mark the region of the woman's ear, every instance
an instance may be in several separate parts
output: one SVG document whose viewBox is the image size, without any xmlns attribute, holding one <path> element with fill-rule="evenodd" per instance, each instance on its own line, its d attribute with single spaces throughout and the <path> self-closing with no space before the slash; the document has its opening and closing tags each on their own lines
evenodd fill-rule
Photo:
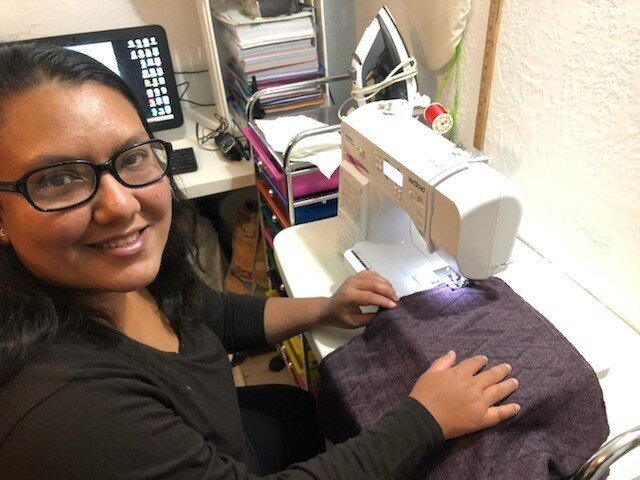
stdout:
<svg viewBox="0 0 640 480">
<path fill-rule="evenodd" d="M 5 228 L 0 224 L 0 245 L 5 246 L 7 246 L 11 244 L 10 239 L 8 233 L 7 233 Z"/>
<path fill-rule="evenodd" d="M 0 202 L 0 246 L 8 246 L 11 244 L 10 237 L 5 226 L 4 221 L 4 211 L 3 207 L 4 205 Z"/>
</svg>

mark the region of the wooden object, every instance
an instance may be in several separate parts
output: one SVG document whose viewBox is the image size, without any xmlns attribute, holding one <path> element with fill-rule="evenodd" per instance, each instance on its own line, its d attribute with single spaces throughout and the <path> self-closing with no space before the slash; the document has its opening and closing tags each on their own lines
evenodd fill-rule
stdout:
<svg viewBox="0 0 640 480">
<path fill-rule="evenodd" d="M 490 97 L 491 86 L 494 67 L 499 28 L 502 0 L 491 0 L 490 2 L 485 45 L 481 78 L 477 113 L 474 137 L 474 147 L 480 150 L 484 148 L 484 143 Z"/>
</svg>

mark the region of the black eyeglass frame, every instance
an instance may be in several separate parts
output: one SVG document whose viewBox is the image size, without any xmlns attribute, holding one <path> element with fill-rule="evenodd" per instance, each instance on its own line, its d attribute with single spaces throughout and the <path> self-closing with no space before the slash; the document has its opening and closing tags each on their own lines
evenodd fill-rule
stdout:
<svg viewBox="0 0 640 480">
<path fill-rule="evenodd" d="M 96 195 L 100 182 L 100 178 L 103 172 L 108 171 L 121 184 L 129 188 L 139 188 L 147 186 L 158 181 L 168 174 L 170 170 L 171 155 L 173 150 L 171 143 L 158 139 L 151 139 L 133 144 L 118 151 L 104 163 L 95 163 L 84 160 L 68 161 L 51 164 L 28 171 L 21 178 L 14 182 L 0 182 L 0 191 L 6 191 L 21 194 L 37 210 L 44 212 L 50 212 L 63 210 L 76 207 L 89 201 Z M 47 209 L 40 207 L 33 202 L 27 190 L 27 179 L 32 175 L 38 172 L 54 167 L 74 164 L 81 164 L 88 165 L 93 169 L 96 180 L 95 187 L 91 195 L 86 199 L 78 203 L 68 206 L 57 208 Z M 150 143 L 157 143 L 162 144 L 167 153 L 167 159 L 166 166 L 162 174 L 157 178 L 151 181 L 141 184 L 132 185 L 123 180 L 121 176 L 117 172 L 114 161 L 122 154 L 127 151 Z"/>
</svg>

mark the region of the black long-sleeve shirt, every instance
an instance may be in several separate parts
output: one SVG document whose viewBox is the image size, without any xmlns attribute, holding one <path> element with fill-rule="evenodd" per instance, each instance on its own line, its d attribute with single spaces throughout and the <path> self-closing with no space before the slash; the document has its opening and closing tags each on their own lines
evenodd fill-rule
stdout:
<svg viewBox="0 0 640 480">
<path fill-rule="evenodd" d="M 237 399 L 226 351 L 246 350 L 266 345 L 263 319 L 265 299 L 208 291 L 201 317 L 202 322 L 180 331 L 180 348 L 178 354 L 159 351 L 122 336 L 121 341 L 109 348 L 95 348 L 89 341 L 57 342 L 50 346 L 38 362 L 24 369 L 16 379 L 0 389 L 0 478 L 13 480 L 32 479 L 72 480 L 101 479 L 196 479 L 209 480 L 256 479 L 258 468 L 256 456 L 244 436 Z M 293 465 L 286 470 L 264 479 L 371 479 L 404 478 L 425 455 L 443 441 L 439 426 L 423 406 L 408 397 L 384 416 L 373 428 L 309 461 Z"/>
</svg>

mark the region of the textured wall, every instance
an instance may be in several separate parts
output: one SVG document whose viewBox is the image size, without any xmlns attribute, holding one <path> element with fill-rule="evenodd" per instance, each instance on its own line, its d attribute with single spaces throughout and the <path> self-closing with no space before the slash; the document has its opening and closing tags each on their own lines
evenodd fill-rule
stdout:
<svg viewBox="0 0 640 480">
<path fill-rule="evenodd" d="M 160 24 L 165 28 L 170 45 L 174 69 L 179 71 L 206 68 L 207 64 L 202 42 L 200 26 L 194 0 L 5 0 L 0 0 L 0 41 L 25 39 L 101 30 L 114 29 L 150 24 Z M 212 94 L 207 74 L 187 77 L 191 84 L 187 98 L 202 102 L 210 101 Z"/>
<path fill-rule="evenodd" d="M 492 157 L 494 166 L 515 180 L 526 195 L 525 215 L 520 233 L 523 238 L 618 314 L 640 330 L 640 198 L 638 191 L 640 180 L 640 5 L 637 0 L 576 1 L 559 3 L 550 0 L 505 0 L 503 7 L 485 146 L 485 151 Z M 465 46 L 465 65 L 463 77 L 463 99 L 470 93 L 468 86 L 477 75 L 476 59 L 482 54 L 483 29 L 478 27 Z M 474 115 L 469 112 L 463 118 L 463 138 L 472 138 Z M 487 1 L 479 2 L 486 9 Z"/>
</svg>

